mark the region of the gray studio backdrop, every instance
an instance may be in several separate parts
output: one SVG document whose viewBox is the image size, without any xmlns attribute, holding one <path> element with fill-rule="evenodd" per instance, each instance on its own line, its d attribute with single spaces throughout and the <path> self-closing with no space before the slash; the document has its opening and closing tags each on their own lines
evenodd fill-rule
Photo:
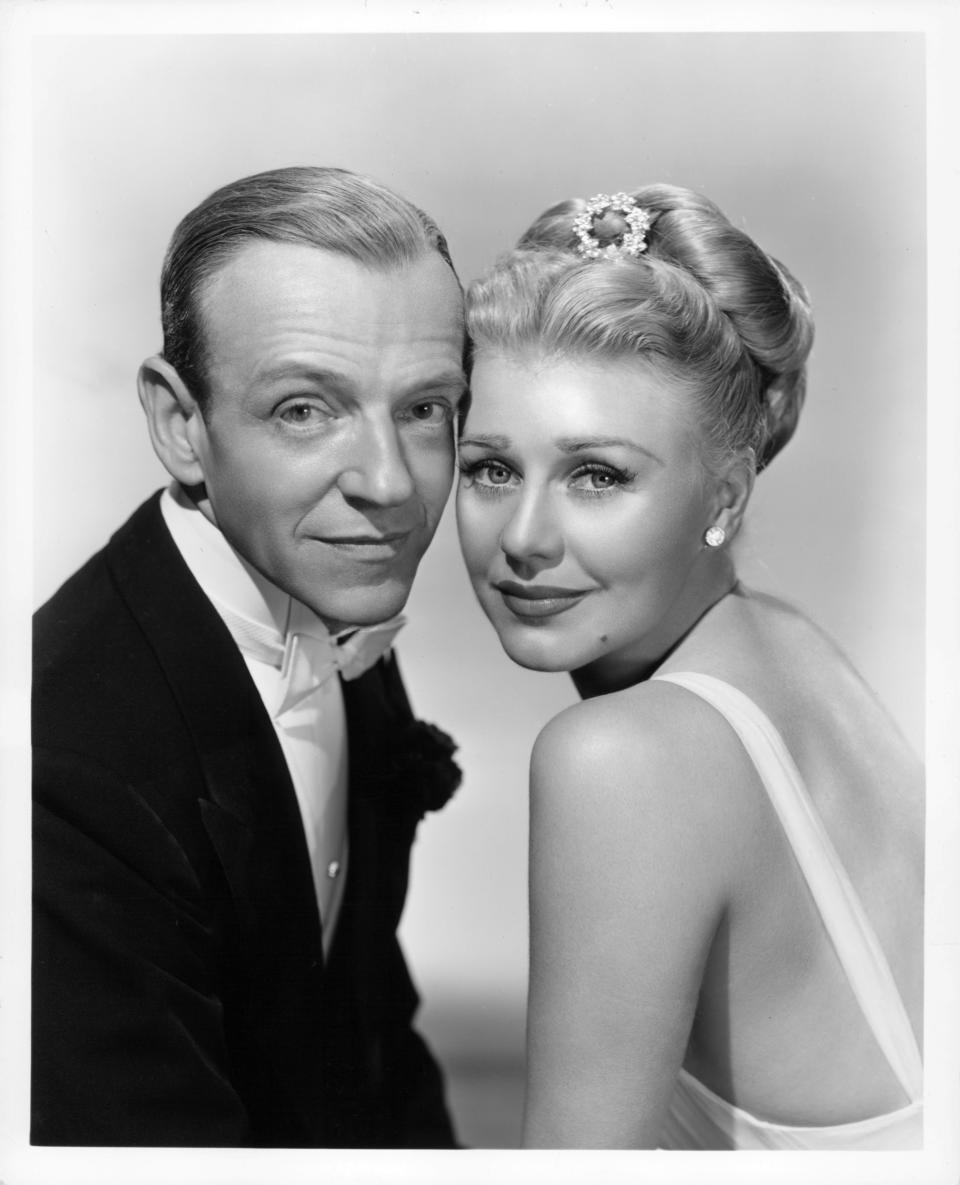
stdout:
<svg viewBox="0 0 960 1185">
<path fill-rule="evenodd" d="M 135 394 L 135 368 L 160 345 L 157 278 L 167 238 L 183 213 L 222 182 L 263 169 L 295 163 L 335 164 L 376 175 L 428 209 L 446 231 L 462 278 L 468 282 L 552 201 L 659 180 L 700 188 L 798 274 L 812 292 L 819 329 L 798 437 L 760 480 L 740 552 L 743 577 L 804 605 L 848 651 L 919 750 L 923 736 L 925 330 L 923 41 L 917 34 L 640 34 L 200 36 L 59 36 L 40 41 L 34 74 L 36 387 L 22 409 L 35 423 L 35 602 L 41 603 L 165 477 L 150 449 Z M 464 1140 L 509 1146 L 518 1131 L 526 952 L 526 762 L 541 723 L 575 698 L 565 678 L 525 672 L 508 663 L 471 598 L 448 513 L 418 579 L 398 653 L 418 712 L 456 734 L 466 777 L 454 801 L 421 827 L 403 937 L 424 1000 L 423 1024 L 452 1073 L 452 1095 Z"/>
</svg>

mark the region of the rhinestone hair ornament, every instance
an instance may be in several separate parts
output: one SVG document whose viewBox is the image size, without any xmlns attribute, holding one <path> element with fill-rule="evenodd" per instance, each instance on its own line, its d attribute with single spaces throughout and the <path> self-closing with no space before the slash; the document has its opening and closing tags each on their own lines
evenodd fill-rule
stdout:
<svg viewBox="0 0 960 1185">
<path fill-rule="evenodd" d="M 622 255 L 636 257 L 646 250 L 646 234 L 651 224 L 651 215 L 636 204 L 635 198 L 621 191 L 613 195 L 600 194 L 589 199 L 584 210 L 573 221 L 573 229 L 578 239 L 577 249 L 582 256 L 589 259 L 606 258 L 615 258 Z M 612 216 L 612 220 L 630 229 L 614 232 L 614 240 L 603 247 L 596 234 L 597 226 Z"/>
</svg>

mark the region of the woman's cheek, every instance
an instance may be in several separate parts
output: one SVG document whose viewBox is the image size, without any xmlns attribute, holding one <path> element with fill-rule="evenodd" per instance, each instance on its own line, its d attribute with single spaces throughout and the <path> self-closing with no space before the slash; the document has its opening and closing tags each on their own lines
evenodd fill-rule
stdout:
<svg viewBox="0 0 960 1185">
<path fill-rule="evenodd" d="M 498 530 L 490 509 L 477 504 L 476 496 L 472 496 L 469 487 L 465 490 L 461 488 L 457 497 L 456 509 L 461 548 L 468 570 L 475 571 L 489 559 L 491 554 L 496 548 Z"/>
</svg>

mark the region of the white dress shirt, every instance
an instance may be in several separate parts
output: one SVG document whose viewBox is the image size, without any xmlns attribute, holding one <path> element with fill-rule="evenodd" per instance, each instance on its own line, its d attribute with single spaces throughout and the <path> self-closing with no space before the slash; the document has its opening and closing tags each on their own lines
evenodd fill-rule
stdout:
<svg viewBox="0 0 960 1185">
<path fill-rule="evenodd" d="M 340 679 L 332 676 L 277 718 L 283 694 L 280 664 L 269 661 L 249 642 L 252 635 L 266 639 L 281 653 L 292 615 L 316 637 L 329 636 L 324 624 L 308 608 L 270 582 L 235 552 L 219 529 L 187 498 L 179 484 L 174 481 L 161 497 L 161 510 L 169 532 L 189 569 L 226 624 L 242 652 L 246 665 L 277 733 L 294 788 L 303 825 L 322 925 L 324 951 L 329 951 L 346 881 L 348 756 L 345 712 Z"/>
</svg>

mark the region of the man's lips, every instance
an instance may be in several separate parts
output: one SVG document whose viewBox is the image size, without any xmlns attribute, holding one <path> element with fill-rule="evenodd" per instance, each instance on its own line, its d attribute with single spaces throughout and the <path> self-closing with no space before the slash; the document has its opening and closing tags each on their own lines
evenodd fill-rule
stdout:
<svg viewBox="0 0 960 1185">
<path fill-rule="evenodd" d="M 313 537 L 315 541 L 330 547 L 360 555 L 369 555 L 373 557 L 391 556 L 397 554 L 412 536 L 412 529 L 377 533 L 365 533 L 334 535 Z"/>
<path fill-rule="evenodd" d="M 493 586 L 501 595 L 506 606 L 517 616 L 527 618 L 539 618 L 553 616 L 573 607 L 581 601 L 588 593 L 590 589 L 578 589 L 546 585 L 527 585 L 508 580 L 494 582 Z"/>
<path fill-rule="evenodd" d="M 347 535 L 322 537 L 322 541 L 333 544 L 368 545 L 396 542 L 405 540 L 409 535 L 410 531 L 403 531 L 380 534 L 364 535 Z"/>
</svg>

